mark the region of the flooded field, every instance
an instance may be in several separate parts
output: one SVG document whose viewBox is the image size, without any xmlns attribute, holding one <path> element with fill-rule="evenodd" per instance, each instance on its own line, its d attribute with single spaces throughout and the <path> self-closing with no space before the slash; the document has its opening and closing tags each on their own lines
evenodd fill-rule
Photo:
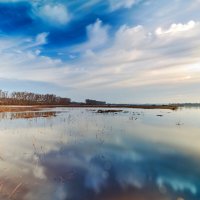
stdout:
<svg viewBox="0 0 200 200">
<path fill-rule="evenodd" d="M 17 200 L 200 200 L 200 109 L 196 108 L 188 109 L 184 108 L 175 111 L 165 110 L 122 109 L 115 112 L 104 112 L 98 109 L 88 108 L 51 108 L 38 111 L 15 113 L 0 113 L 0 200 L 12 199 Z"/>
</svg>

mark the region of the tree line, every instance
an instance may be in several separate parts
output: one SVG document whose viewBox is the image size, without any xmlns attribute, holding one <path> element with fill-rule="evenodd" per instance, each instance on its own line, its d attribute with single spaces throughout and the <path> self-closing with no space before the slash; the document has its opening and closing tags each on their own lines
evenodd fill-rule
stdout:
<svg viewBox="0 0 200 200">
<path fill-rule="evenodd" d="M 10 93 L 6 91 L 0 90 L 0 104 L 3 105 L 65 105 L 70 103 L 71 99 L 69 98 L 65 98 L 57 96 L 54 94 L 40 94 L 29 92 L 14 92 Z"/>
</svg>

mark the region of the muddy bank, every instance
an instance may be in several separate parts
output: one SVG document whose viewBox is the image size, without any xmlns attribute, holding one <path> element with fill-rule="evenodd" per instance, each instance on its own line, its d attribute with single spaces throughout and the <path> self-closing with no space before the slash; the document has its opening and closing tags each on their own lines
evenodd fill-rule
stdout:
<svg viewBox="0 0 200 200">
<path fill-rule="evenodd" d="M 118 113 L 124 111 L 122 110 L 97 110 L 96 114 L 97 113 Z"/>
<path fill-rule="evenodd" d="M 40 105 L 34 106 L 36 105 L 30 106 L 0 106 L 0 112 L 16 112 L 33 111 L 38 111 L 42 109 L 49 108 L 61 107 L 72 108 L 109 108 L 107 109 L 114 108 L 119 108 L 119 109 L 123 108 L 127 108 L 150 109 L 164 109 L 177 110 L 178 108 L 178 106 L 164 105 L 141 105 L 127 106 L 123 106 L 107 105 L 101 106 L 103 105 L 82 105 L 72 104 L 70 105 L 64 105 L 66 106 L 60 105 Z"/>
</svg>

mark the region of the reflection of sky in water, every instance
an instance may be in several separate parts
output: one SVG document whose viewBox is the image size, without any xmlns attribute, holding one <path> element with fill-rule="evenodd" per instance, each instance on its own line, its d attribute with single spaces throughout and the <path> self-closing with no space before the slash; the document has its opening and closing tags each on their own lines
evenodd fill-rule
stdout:
<svg viewBox="0 0 200 200">
<path fill-rule="evenodd" d="M 199 121 L 200 117 L 200 109 L 185 109 L 177 111 L 159 110 L 126 110 L 130 112 L 124 112 L 116 114 L 98 114 L 91 110 L 85 109 L 71 109 L 57 108 L 50 111 L 65 111 L 49 118 L 16 119 L 12 119 L 4 117 L 0 122 L 0 199 L 35 200 L 76 200 L 102 199 L 173 200 L 199 200 L 200 198 L 200 125 Z"/>
</svg>

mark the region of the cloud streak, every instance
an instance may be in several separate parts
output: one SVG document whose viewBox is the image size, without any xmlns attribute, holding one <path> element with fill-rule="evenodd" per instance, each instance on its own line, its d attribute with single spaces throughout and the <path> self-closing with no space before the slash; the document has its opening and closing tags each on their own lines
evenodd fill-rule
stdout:
<svg viewBox="0 0 200 200">
<path fill-rule="evenodd" d="M 155 102 L 155 95 L 148 96 L 148 100 L 144 98 L 146 92 L 141 92 L 133 95 L 129 91 L 147 91 L 152 92 L 156 90 L 157 102 L 169 101 L 170 93 L 175 101 L 180 101 L 179 96 L 183 96 L 190 90 L 190 94 L 197 90 L 197 86 L 200 82 L 199 66 L 200 62 L 199 57 L 200 35 L 200 18 L 196 12 L 196 8 L 198 1 L 188 7 L 185 13 L 179 11 L 178 9 L 186 5 L 187 2 L 173 1 L 173 8 L 171 11 L 171 4 L 161 4 L 157 1 L 144 1 L 126 0 L 118 2 L 110 0 L 103 3 L 99 1 L 90 2 L 86 3 L 62 1 L 44 1 L 46 2 L 38 1 L 32 3 L 24 1 L 13 1 L 11 6 L 15 5 L 16 9 L 22 5 L 28 14 L 24 19 L 28 20 L 22 25 L 22 17 L 14 18 L 9 11 L 6 17 L 8 23 L 0 24 L 1 33 L 0 44 L 0 78 L 5 79 L 24 81 L 43 82 L 46 84 L 53 84 L 57 87 L 75 89 L 68 95 L 82 101 L 86 97 L 86 93 L 93 98 L 101 98 L 103 93 L 108 95 L 103 96 L 104 99 L 108 98 L 114 101 L 134 103 L 135 95 L 137 95 L 140 102 Z M 26 31 L 19 31 L 11 34 L 6 32 L 9 27 L 7 24 L 11 24 L 16 27 L 26 27 Z M 116 100 L 116 91 L 129 95 L 129 97 L 123 96 Z M 4 3 L 0 3 L 0 8 L 6 5 L 5 9 L 9 9 L 9 1 L 4 1 Z M 190 101 L 196 101 L 196 95 L 193 94 Z M 163 98 L 163 88 L 165 88 L 166 94 L 166 99 Z M 90 7 L 89 17 L 86 16 L 86 10 Z M 190 89 L 184 92 L 186 84 Z M 164 14 L 170 9 L 171 15 Z M 159 8 L 158 12 L 155 12 L 155 8 Z M 173 85 L 176 91 L 171 90 Z M 135 16 L 140 12 L 139 16 Z M 20 22 L 15 20 L 20 19 Z M 78 10 L 80 14 L 77 15 Z"/>
</svg>

